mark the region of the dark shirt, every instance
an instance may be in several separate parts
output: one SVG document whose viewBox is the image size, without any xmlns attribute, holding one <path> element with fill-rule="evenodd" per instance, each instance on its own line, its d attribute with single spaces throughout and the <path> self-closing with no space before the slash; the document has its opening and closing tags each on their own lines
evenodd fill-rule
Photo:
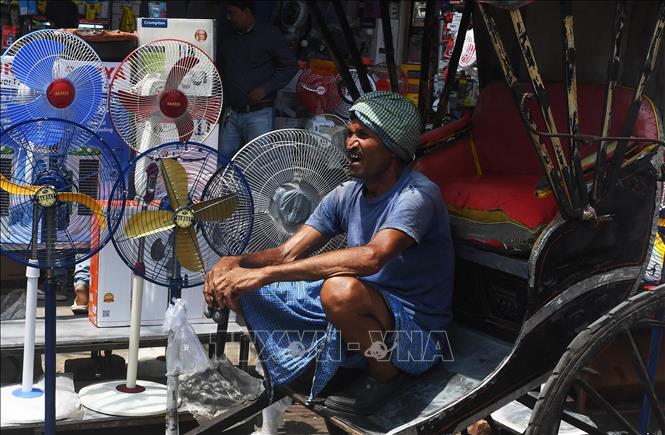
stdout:
<svg viewBox="0 0 665 435">
<path fill-rule="evenodd" d="M 297 71 L 297 61 L 280 31 L 274 26 L 256 23 L 252 29 L 242 35 L 232 29 L 228 29 L 221 35 L 221 69 L 225 106 L 245 106 L 248 102 L 248 95 L 255 87 L 262 86 L 266 92 L 265 101 L 273 100 L 277 91 L 286 85 L 293 77 Z"/>
</svg>

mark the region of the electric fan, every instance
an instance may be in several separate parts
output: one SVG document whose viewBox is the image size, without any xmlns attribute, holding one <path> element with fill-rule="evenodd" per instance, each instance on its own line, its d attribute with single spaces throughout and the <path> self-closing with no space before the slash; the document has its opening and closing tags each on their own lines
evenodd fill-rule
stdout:
<svg viewBox="0 0 665 435">
<path fill-rule="evenodd" d="M 284 242 L 298 230 L 314 210 L 322 198 L 340 184 L 349 180 L 347 168 L 348 162 L 343 150 L 333 144 L 323 136 L 309 131 L 297 129 L 284 129 L 270 132 L 256 138 L 239 150 L 232 160 L 247 178 L 254 200 L 254 223 L 247 251 L 252 252 L 278 246 Z M 339 248 L 344 242 L 344 237 L 340 235 L 332 239 L 318 252 Z"/>
<path fill-rule="evenodd" d="M 55 371 L 56 285 L 54 277 L 55 269 L 66 268 L 93 255 L 107 243 L 120 222 L 124 204 L 121 188 L 113 191 L 114 181 L 123 184 L 120 167 L 112 152 L 94 132 L 71 121 L 55 119 L 41 119 L 19 123 L 2 132 L 0 139 L 0 151 L 7 164 L 0 178 L 0 253 L 28 267 L 26 275 L 30 278 L 39 276 L 38 269 L 46 269 L 45 302 L 46 313 L 45 330 L 45 393 L 32 387 L 36 297 L 36 279 L 29 279 L 26 306 L 26 325 L 22 387 L 16 391 L 3 387 L 1 404 L 3 416 L 10 412 L 14 421 L 35 422 L 45 418 L 46 433 L 54 433 L 56 416 L 55 399 Z M 77 169 L 81 155 L 93 156 L 97 168 L 81 178 Z M 36 137 L 44 138 L 50 147 L 37 147 L 30 141 Z M 66 417 L 71 410 L 61 409 L 58 418 Z M 35 406 L 44 403 L 45 415 L 41 414 Z"/>
<path fill-rule="evenodd" d="M 341 96 L 338 90 L 338 85 L 339 77 L 336 75 L 320 75 L 309 69 L 305 69 L 298 78 L 296 86 L 296 94 L 299 102 L 309 113 L 316 114 L 320 114 L 333 111 L 341 102 Z"/>
<path fill-rule="evenodd" d="M 218 73 L 212 61 L 202 50 L 187 42 L 171 39 L 163 39 L 141 46 L 128 55 L 120 64 L 113 75 L 110 86 L 109 110 L 112 122 L 117 132 L 130 147 L 140 152 L 160 144 L 177 141 L 184 142 L 190 141 L 203 142 L 212 131 L 220 116 L 222 105 L 222 84 Z"/>
<path fill-rule="evenodd" d="M 68 119 L 96 131 L 102 122 L 106 113 L 106 102 L 108 87 L 106 79 L 102 73 L 102 63 L 95 51 L 84 41 L 73 34 L 60 30 L 47 30 L 34 31 L 18 39 L 2 55 L 0 113 L 0 126 L 4 129 L 22 121 L 44 117 Z M 36 129 L 32 131 L 21 131 L 39 145 L 52 145 L 45 140 L 55 143 L 59 141 L 59 135 L 46 131 L 44 137 L 35 137 L 42 130 Z"/>
<path fill-rule="evenodd" d="M 128 195 L 127 209 L 121 225 L 113 240 L 116 249 L 120 256 L 136 275 L 155 283 L 169 288 L 168 300 L 180 297 L 181 288 L 201 285 L 207 272 L 218 260 L 215 250 L 230 255 L 237 255 L 243 252 L 251 232 L 253 208 L 252 197 L 245 178 L 232 163 L 225 161 L 218 167 L 217 151 L 202 144 L 190 142 L 171 142 L 151 149 L 137 156 L 128 166 L 125 176 L 134 178 L 136 186 L 144 186 L 133 194 Z M 164 413 L 170 394 L 165 394 L 163 385 L 142 381 L 137 385 L 136 376 L 140 311 L 134 308 L 142 296 L 133 294 L 130 346 L 128 361 L 127 381 L 116 381 L 88 386 L 80 390 L 80 400 L 85 407 L 107 414 L 127 416 L 150 415 Z M 202 233 L 203 227 L 214 239 L 214 251 Z"/>
<path fill-rule="evenodd" d="M 218 73 L 210 59 L 198 48 L 185 42 L 174 40 L 160 40 L 140 47 L 125 58 L 111 80 L 110 115 L 115 128 L 131 148 L 143 153 L 163 143 L 178 140 L 184 143 L 191 138 L 203 141 L 211 132 L 221 113 L 222 103 L 222 88 Z M 123 416 L 160 414 L 164 412 L 167 392 L 163 385 L 149 382 L 136 383 L 143 291 L 145 246 L 146 240 L 142 236 L 138 242 L 133 270 L 132 281 L 128 369 L 125 383 L 117 382 L 101 384 L 93 390 L 87 390 L 86 396 L 81 399 L 84 406 L 106 413 Z M 137 159 L 127 175 L 132 179 L 135 188 L 141 195 L 141 211 L 147 211 L 155 195 L 160 171 L 158 164 L 145 159 Z M 164 246 L 170 241 L 157 236 L 149 246 L 149 252 L 153 261 L 163 258 Z M 104 402 L 96 403 L 100 395 L 104 395 Z M 121 393 L 114 402 L 113 394 L 118 394 L 116 390 Z"/>
<path fill-rule="evenodd" d="M 331 111 L 343 119 L 349 119 L 349 109 L 353 104 L 353 100 L 344 81 L 342 80 L 341 76 L 338 76 L 338 92 L 340 96 L 340 103 Z M 365 94 L 365 93 L 361 85 L 357 70 L 352 68 L 349 72 L 361 96 Z M 369 73 L 367 77 L 372 91 L 376 91 L 377 89 L 375 77 Z"/>
</svg>

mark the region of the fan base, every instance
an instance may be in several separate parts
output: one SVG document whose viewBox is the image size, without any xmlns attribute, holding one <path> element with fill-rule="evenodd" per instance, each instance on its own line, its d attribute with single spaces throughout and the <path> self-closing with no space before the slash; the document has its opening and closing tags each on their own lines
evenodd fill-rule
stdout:
<svg viewBox="0 0 665 435">
<path fill-rule="evenodd" d="M 164 414 L 166 410 L 167 392 L 166 385 L 148 381 L 137 381 L 137 386 L 145 387 L 143 391 L 135 393 L 128 393 L 122 392 L 117 388 L 126 385 L 126 380 L 114 381 L 91 385 L 81 389 L 79 393 L 81 404 L 87 408 L 97 412 L 109 415 L 132 417 L 146 416 Z"/>
<path fill-rule="evenodd" d="M 20 395 L 21 389 L 21 385 L 11 385 L 2 387 L 0 394 L 0 421 L 4 431 L 4 425 L 35 423 L 44 423 L 45 399 L 45 394 L 43 394 L 43 380 L 39 388 L 33 387 L 33 395 Z M 77 401 L 72 399 L 75 395 L 72 382 L 71 388 L 57 381 L 56 386 L 56 403 L 55 416 L 56 420 L 60 420 L 74 416 L 79 412 Z"/>
</svg>

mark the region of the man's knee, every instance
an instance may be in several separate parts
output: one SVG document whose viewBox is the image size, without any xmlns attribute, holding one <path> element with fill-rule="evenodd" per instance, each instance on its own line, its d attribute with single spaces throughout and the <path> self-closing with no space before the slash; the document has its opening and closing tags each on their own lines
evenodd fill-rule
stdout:
<svg viewBox="0 0 665 435">
<path fill-rule="evenodd" d="M 366 298 L 365 293 L 366 289 L 360 280 L 354 277 L 349 277 L 344 276 L 329 278 L 325 280 L 321 289 L 321 302 L 324 310 L 328 316 L 333 316 L 342 313 L 357 313 L 366 311 Z"/>
</svg>

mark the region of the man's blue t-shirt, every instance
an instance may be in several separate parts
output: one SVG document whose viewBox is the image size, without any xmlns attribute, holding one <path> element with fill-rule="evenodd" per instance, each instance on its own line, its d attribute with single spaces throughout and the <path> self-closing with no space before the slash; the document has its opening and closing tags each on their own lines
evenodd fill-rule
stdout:
<svg viewBox="0 0 665 435">
<path fill-rule="evenodd" d="M 365 246 L 379 230 L 390 228 L 400 230 L 414 239 L 416 243 L 391 260 L 376 274 L 359 278 L 372 286 L 395 295 L 403 302 L 408 312 L 412 312 L 415 320 L 420 326 L 429 330 L 443 330 L 452 319 L 452 299 L 454 255 L 448 214 L 438 187 L 420 172 L 406 168 L 392 190 L 370 200 L 363 195 L 363 182 L 354 180 L 346 182 L 335 189 L 323 199 L 306 223 L 328 237 L 341 233 L 346 233 L 348 247 Z"/>
</svg>

